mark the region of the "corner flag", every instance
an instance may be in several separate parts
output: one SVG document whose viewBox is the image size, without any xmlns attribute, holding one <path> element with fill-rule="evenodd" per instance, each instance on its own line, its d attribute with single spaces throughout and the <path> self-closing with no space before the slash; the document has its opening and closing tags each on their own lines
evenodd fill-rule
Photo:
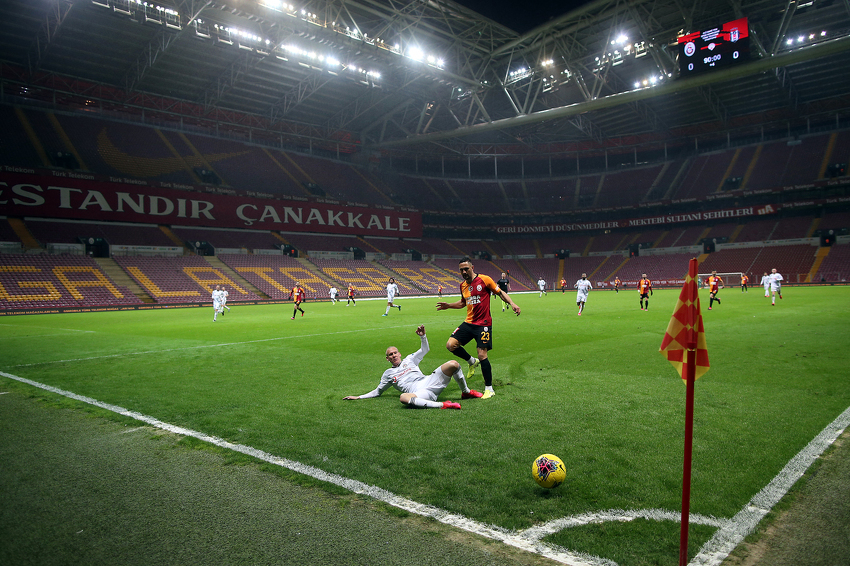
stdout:
<svg viewBox="0 0 850 566">
<path fill-rule="evenodd" d="M 698 263 L 697 259 L 690 259 L 688 274 L 659 350 L 668 360 L 672 364 L 683 380 L 687 380 L 688 372 L 686 350 L 696 350 L 694 374 L 694 379 L 701 377 L 709 368 L 709 361 L 697 287 Z"/>
<path fill-rule="evenodd" d="M 694 399 L 695 380 L 709 369 L 709 363 L 697 286 L 698 268 L 698 259 L 690 259 L 688 274 L 666 331 L 659 351 L 669 360 L 686 384 L 686 401 L 681 525 L 680 539 L 679 566 L 688 566 L 687 556 L 691 481 Z"/>
</svg>

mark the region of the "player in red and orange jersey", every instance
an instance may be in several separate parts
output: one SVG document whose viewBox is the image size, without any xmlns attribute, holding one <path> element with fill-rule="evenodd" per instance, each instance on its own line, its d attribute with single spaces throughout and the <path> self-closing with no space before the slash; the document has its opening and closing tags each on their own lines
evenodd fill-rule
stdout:
<svg viewBox="0 0 850 566">
<path fill-rule="evenodd" d="M 644 310 L 648 311 L 649 297 L 653 292 L 652 289 L 652 282 L 647 278 L 647 274 L 643 272 L 641 280 L 638 283 L 638 287 L 640 298 L 641 310 L 644 311 Z"/>
<path fill-rule="evenodd" d="M 617 294 L 618 294 L 620 286 L 621 286 L 621 280 L 617 277 L 615 277 L 614 285 L 614 289 Z"/>
<path fill-rule="evenodd" d="M 562 292 L 562 294 L 565 293 L 565 290 L 567 286 L 567 282 L 565 278 L 562 278 L 560 281 L 560 285 Z"/>
<path fill-rule="evenodd" d="M 748 292 L 748 282 L 749 280 L 747 275 L 746 274 L 742 274 L 741 279 L 741 283 L 742 293 L 747 292 Z"/>
<path fill-rule="evenodd" d="M 440 298 L 442 298 L 442 284 L 438 284 L 438 286 L 437 293 Z"/>
<path fill-rule="evenodd" d="M 353 302 L 356 307 L 356 302 L 354 298 L 355 290 L 355 289 L 352 284 L 349 284 L 348 289 L 347 302 L 346 306 Z"/>
<path fill-rule="evenodd" d="M 300 310 L 303 318 L 305 311 L 299 306 L 303 301 L 305 297 L 305 292 L 298 282 L 296 282 L 290 293 L 289 298 L 293 300 L 294 304 L 293 317 L 292 315 L 291 319 L 295 319 L 295 313 Z"/>
<path fill-rule="evenodd" d="M 724 287 L 724 283 L 720 277 L 718 276 L 716 271 L 712 271 L 712 275 L 708 277 L 706 284 L 709 290 L 710 294 L 710 302 L 708 310 L 711 310 L 714 302 L 721 304 L 720 298 L 717 298 L 717 294 L 720 289 Z"/>
<path fill-rule="evenodd" d="M 463 323 L 455 329 L 446 344 L 447 349 L 456 356 L 466 361 L 470 367 L 467 377 L 472 375 L 476 366 L 480 365 L 485 384 L 483 398 L 487 399 L 495 395 L 492 384 L 492 371 L 487 352 L 492 349 L 492 319 L 490 313 L 490 294 L 496 295 L 509 305 L 517 316 L 521 314 L 521 309 L 489 276 L 476 274 L 472 262 L 467 256 L 459 261 L 459 269 L 464 281 L 460 284 L 461 299 L 455 303 L 437 302 L 436 310 L 459 309 L 466 307 L 467 315 Z M 476 342 L 478 359 L 469 355 L 464 346 L 474 338 Z"/>
</svg>

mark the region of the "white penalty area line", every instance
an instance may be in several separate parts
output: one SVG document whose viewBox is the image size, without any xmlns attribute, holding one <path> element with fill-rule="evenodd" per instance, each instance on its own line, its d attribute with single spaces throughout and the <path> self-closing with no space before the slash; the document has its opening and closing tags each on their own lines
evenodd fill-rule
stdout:
<svg viewBox="0 0 850 566">
<path fill-rule="evenodd" d="M 320 337 L 352 333 L 367 332 L 388 329 L 406 328 L 411 325 L 399 325 L 397 326 L 387 326 L 378 328 L 346 330 L 342 331 L 295 335 L 245 341 L 199 345 L 179 348 L 163 349 L 113 354 L 72 359 L 45 361 L 5 366 L 10 369 L 63 363 L 70 363 L 119 358 L 127 356 L 140 356 L 145 355 L 223 347 L 230 346 L 238 346 L 258 343 L 296 339 Z"/>
<path fill-rule="evenodd" d="M 680 522 L 681 515 L 671 511 L 656 509 L 642 510 L 609 510 L 582 514 L 555 520 L 520 531 L 514 531 L 476 521 L 433 506 L 420 503 L 401 497 L 381 488 L 334 474 L 245 445 L 232 443 L 217 437 L 161 421 L 156 418 L 1 371 L 1 376 L 135 419 L 159 429 L 200 440 L 228 450 L 232 450 L 377 500 L 418 515 L 432 518 L 442 523 L 572 566 L 617 566 L 616 562 L 600 557 L 571 551 L 562 547 L 541 542 L 544 537 L 564 529 L 590 524 L 614 521 L 626 522 L 641 518 L 651 520 Z M 843 432 L 850 423 L 850 407 L 848 407 L 789 462 L 770 483 L 757 494 L 730 520 L 695 514 L 689 516 L 690 523 L 712 526 L 719 528 L 712 538 L 706 542 L 689 564 L 695 566 L 718 566 L 747 535 L 752 532 L 760 521 L 806 471 Z"/>
</svg>

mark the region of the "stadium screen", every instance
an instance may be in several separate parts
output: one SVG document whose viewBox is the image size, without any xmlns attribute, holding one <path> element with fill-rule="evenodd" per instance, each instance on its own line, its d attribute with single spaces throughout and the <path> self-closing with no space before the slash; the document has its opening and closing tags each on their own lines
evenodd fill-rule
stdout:
<svg viewBox="0 0 850 566">
<path fill-rule="evenodd" d="M 698 31 L 679 37 L 678 42 L 680 50 L 679 58 L 680 76 L 686 76 L 749 61 L 749 35 L 747 18 L 742 18 L 724 24 L 720 27 L 704 31 Z"/>
</svg>

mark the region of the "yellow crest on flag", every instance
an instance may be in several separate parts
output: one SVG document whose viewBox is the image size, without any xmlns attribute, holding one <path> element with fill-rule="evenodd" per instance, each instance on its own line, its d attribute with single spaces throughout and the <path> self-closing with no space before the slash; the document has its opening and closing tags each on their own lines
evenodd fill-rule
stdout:
<svg viewBox="0 0 850 566">
<path fill-rule="evenodd" d="M 690 259 L 688 274 L 661 344 L 660 351 L 674 367 L 683 380 L 687 380 L 687 350 L 696 350 L 695 379 L 701 377 L 710 367 L 697 287 L 698 263 L 697 259 Z"/>
</svg>

